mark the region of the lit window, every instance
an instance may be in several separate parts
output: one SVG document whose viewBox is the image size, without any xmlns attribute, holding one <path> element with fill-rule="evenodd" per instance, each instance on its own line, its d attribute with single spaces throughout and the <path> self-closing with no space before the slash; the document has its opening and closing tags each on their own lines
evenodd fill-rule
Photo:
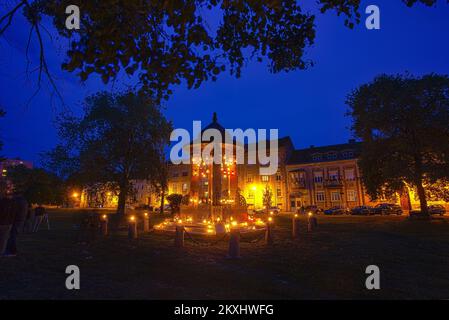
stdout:
<svg viewBox="0 0 449 320">
<path fill-rule="evenodd" d="M 318 183 L 322 183 L 323 179 L 323 173 L 320 171 L 316 171 L 318 172 L 314 172 L 314 182 Z"/>
<path fill-rule="evenodd" d="M 347 201 L 354 202 L 355 202 L 357 198 L 355 190 L 348 190 L 347 193 Z"/>
<path fill-rule="evenodd" d="M 330 160 L 336 160 L 337 158 L 337 153 L 335 152 L 331 152 L 327 154 L 327 159 Z"/>
<path fill-rule="evenodd" d="M 188 187 L 187 183 L 183 183 L 182 186 L 182 192 L 185 193 L 188 191 Z"/>
<path fill-rule="evenodd" d="M 282 196 L 282 192 L 280 188 L 277 188 L 277 197 L 281 197 Z"/>
<path fill-rule="evenodd" d="M 269 176 L 265 175 L 262 175 L 261 177 L 261 181 L 264 182 L 268 182 L 269 180 Z"/>
<path fill-rule="evenodd" d="M 350 159 L 354 157 L 354 152 L 352 151 L 344 151 L 342 154 L 343 158 L 346 159 Z"/>
<path fill-rule="evenodd" d="M 328 176 L 329 176 L 329 180 L 338 180 L 339 176 L 339 175 L 337 170 L 331 170 L 333 171 L 329 171 Z"/>
<path fill-rule="evenodd" d="M 318 191 L 316 194 L 316 201 L 319 202 L 324 202 L 325 200 L 325 195 L 323 191 Z"/>
<path fill-rule="evenodd" d="M 312 157 L 313 161 L 321 161 L 322 159 L 322 155 L 320 154 L 313 154 Z"/>
<path fill-rule="evenodd" d="M 355 180 L 355 174 L 354 169 L 346 169 L 345 172 L 345 179 L 348 180 Z"/>
<path fill-rule="evenodd" d="M 248 174 L 247 177 L 247 182 L 250 182 L 248 183 L 253 182 L 253 176 L 250 174 Z"/>
<path fill-rule="evenodd" d="M 331 201 L 335 202 L 336 201 L 340 201 L 341 197 L 340 199 L 340 193 L 338 192 L 331 192 Z"/>
</svg>

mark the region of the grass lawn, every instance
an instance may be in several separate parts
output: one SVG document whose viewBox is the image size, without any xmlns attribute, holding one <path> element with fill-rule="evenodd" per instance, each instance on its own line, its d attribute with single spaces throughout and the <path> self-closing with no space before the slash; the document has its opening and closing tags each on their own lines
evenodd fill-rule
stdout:
<svg viewBox="0 0 449 320">
<path fill-rule="evenodd" d="M 302 237 L 297 240 L 290 240 L 290 219 L 286 217 L 277 217 L 274 246 L 268 247 L 262 242 L 241 244 L 241 260 L 226 260 L 227 241 L 210 246 L 205 241 L 202 245 L 186 240 L 186 249 L 176 250 L 173 246 L 172 236 L 157 233 L 141 234 L 138 240 L 129 240 L 124 232 L 105 238 L 99 237 L 90 244 L 77 244 L 78 231 L 73 228 L 75 212 L 67 210 L 50 211 L 51 231 L 44 229 L 33 235 L 19 235 L 19 257 L 0 259 L 0 299 L 335 299 L 382 299 L 449 298 L 449 217 L 438 218 L 430 222 L 420 221 L 409 221 L 404 217 L 360 217 L 342 216 L 334 217 L 318 216 L 319 228 L 312 233 L 307 233 L 305 219 L 301 225 Z M 381 272 L 381 290 L 365 290 L 365 267 L 371 264 L 379 265 Z M 81 290 L 67 290 L 65 286 L 65 267 L 72 264 L 79 266 L 81 273 Z"/>
</svg>

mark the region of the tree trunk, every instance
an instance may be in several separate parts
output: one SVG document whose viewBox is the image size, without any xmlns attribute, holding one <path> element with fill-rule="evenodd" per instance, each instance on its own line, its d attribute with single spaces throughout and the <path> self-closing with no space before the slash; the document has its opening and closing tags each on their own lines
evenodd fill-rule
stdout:
<svg viewBox="0 0 449 320">
<path fill-rule="evenodd" d="M 164 212 L 164 208 L 165 194 L 165 190 L 162 190 L 161 195 L 161 200 L 160 213 L 163 214 Z"/>
<path fill-rule="evenodd" d="M 421 180 L 420 181 L 416 183 L 418 195 L 420 202 L 421 213 L 424 214 L 429 215 L 426 197 L 425 191 Z"/>
<path fill-rule="evenodd" d="M 125 210 L 126 202 L 128 191 L 127 187 L 120 186 L 120 190 L 118 198 L 118 202 L 117 211 L 116 210 L 117 215 L 123 216 L 125 214 Z"/>
<path fill-rule="evenodd" d="M 423 186 L 423 182 L 422 176 L 423 178 L 422 169 L 422 160 L 420 156 L 415 156 L 415 183 L 417 190 L 418 195 L 420 202 L 421 214 L 428 215 L 429 215 L 427 203 L 425 190 Z"/>
</svg>

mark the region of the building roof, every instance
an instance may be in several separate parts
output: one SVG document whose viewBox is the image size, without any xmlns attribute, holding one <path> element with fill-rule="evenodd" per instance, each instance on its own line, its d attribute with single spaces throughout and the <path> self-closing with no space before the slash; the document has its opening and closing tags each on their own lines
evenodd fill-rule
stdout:
<svg viewBox="0 0 449 320">
<path fill-rule="evenodd" d="M 204 142 L 201 139 L 203 135 L 204 132 L 209 129 L 214 129 L 219 131 L 221 135 L 223 144 L 225 142 L 227 137 L 228 137 L 228 139 L 233 141 L 232 137 L 230 137 L 225 128 L 219 123 L 218 122 L 217 117 L 217 113 L 213 111 L 213 115 L 212 122 L 201 130 L 201 134 L 197 137 L 193 137 L 193 139 L 190 144 L 195 144 L 199 143 L 200 144 Z"/>
<path fill-rule="evenodd" d="M 298 149 L 293 151 L 287 162 L 288 165 L 297 164 L 324 162 L 337 161 L 341 160 L 356 159 L 360 153 L 361 147 L 361 143 L 351 139 L 348 143 L 316 147 L 314 146 L 304 149 Z"/>
<path fill-rule="evenodd" d="M 215 129 L 219 131 L 222 135 L 224 138 L 225 133 L 225 129 L 222 125 L 218 123 L 217 117 L 217 113 L 215 112 L 213 112 L 213 118 L 211 123 L 204 128 L 201 132 L 202 133 L 207 130 L 210 129 Z"/>
</svg>

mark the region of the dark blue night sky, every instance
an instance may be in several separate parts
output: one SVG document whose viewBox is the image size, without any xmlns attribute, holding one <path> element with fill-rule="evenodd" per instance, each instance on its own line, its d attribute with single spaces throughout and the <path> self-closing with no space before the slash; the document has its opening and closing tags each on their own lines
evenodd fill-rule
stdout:
<svg viewBox="0 0 449 320">
<path fill-rule="evenodd" d="M 191 128 L 193 120 L 202 120 L 204 125 L 210 122 L 213 111 L 217 111 L 219 123 L 228 128 L 279 128 L 279 136 L 291 135 L 296 148 L 318 145 L 341 143 L 350 138 L 349 120 L 345 115 L 345 96 L 353 89 L 381 73 L 402 73 L 407 71 L 417 75 L 433 72 L 449 74 L 449 6 L 442 0 L 433 9 L 419 5 L 409 9 L 399 0 L 377 0 L 363 3 L 362 8 L 370 4 L 377 4 L 381 10 L 381 30 L 366 30 L 363 22 L 352 31 L 343 26 L 343 19 L 330 12 L 316 17 L 317 35 L 314 46 L 308 50 L 307 57 L 315 61 L 315 66 L 308 70 L 277 74 L 270 74 L 265 64 L 249 63 L 239 80 L 223 74 L 216 83 L 210 82 L 195 90 L 188 90 L 184 87 L 176 88 L 175 93 L 166 104 L 166 116 L 174 122 L 175 127 Z M 39 94 L 28 105 L 27 102 L 34 92 L 37 74 L 33 73 L 27 80 L 26 73 L 25 45 L 30 26 L 20 19 L 15 21 L 12 28 L 0 42 L 0 104 L 7 112 L 6 117 L 0 120 L 0 131 L 4 146 L 1 154 L 7 157 L 19 157 L 27 160 L 38 161 L 40 152 L 50 149 L 58 141 L 53 121 L 60 109 L 57 99 L 51 97 L 49 87 L 45 85 Z M 59 67 L 63 57 L 63 47 L 67 41 L 55 38 L 47 43 L 48 60 L 67 105 L 77 114 L 81 109 L 81 102 L 85 96 L 105 88 L 99 80 L 93 78 L 82 85 L 74 75 L 61 72 Z M 37 62 L 37 44 L 33 43 L 30 54 L 34 68 Z M 115 85 L 116 89 L 126 82 L 132 83 L 132 79 L 121 78 Z M 1 13 L 6 9 L 0 5 Z"/>
</svg>

